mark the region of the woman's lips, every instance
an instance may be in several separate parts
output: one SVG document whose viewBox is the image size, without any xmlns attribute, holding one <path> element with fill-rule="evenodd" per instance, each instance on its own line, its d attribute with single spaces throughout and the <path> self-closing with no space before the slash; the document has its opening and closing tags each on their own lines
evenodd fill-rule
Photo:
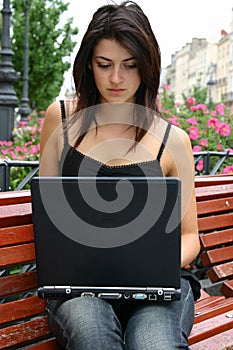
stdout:
<svg viewBox="0 0 233 350">
<path fill-rule="evenodd" d="M 126 90 L 123 89 L 109 89 L 109 91 L 113 94 L 119 94 L 124 91 Z"/>
</svg>

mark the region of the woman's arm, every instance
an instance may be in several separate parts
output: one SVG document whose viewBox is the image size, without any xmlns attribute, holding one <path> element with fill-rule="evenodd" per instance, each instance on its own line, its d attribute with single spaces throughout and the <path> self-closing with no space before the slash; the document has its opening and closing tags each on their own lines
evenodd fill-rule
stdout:
<svg viewBox="0 0 233 350">
<path fill-rule="evenodd" d="M 183 267 L 191 263 L 199 253 L 200 249 L 199 235 L 198 231 L 197 214 L 195 191 L 194 182 L 195 177 L 194 172 L 194 161 L 190 139 L 186 132 L 179 128 L 173 126 L 170 135 L 166 155 L 163 160 L 168 164 L 170 162 L 171 165 L 166 176 L 174 176 L 180 178 L 181 182 L 181 192 L 182 214 L 182 218 L 181 227 L 182 231 L 181 240 L 181 266 Z"/>
<path fill-rule="evenodd" d="M 63 139 L 63 135 L 61 125 L 61 114 L 59 102 L 53 102 L 48 108 L 45 115 L 45 118 L 42 130 L 40 142 L 40 157 L 39 176 L 59 176 L 59 157 L 62 145 Z"/>
</svg>

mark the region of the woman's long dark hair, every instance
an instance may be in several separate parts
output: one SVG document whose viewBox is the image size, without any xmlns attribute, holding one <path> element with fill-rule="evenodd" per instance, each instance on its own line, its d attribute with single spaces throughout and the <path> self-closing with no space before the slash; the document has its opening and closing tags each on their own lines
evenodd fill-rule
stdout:
<svg viewBox="0 0 233 350">
<path fill-rule="evenodd" d="M 136 58 L 139 74 L 141 78 L 141 83 L 136 93 L 135 100 L 135 104 L 146 107 L 155 112 L 159 112 L 156 101 L 160 82 L 161 64 L 161 60 L 160 49 L 148 19 L 139 6 L 134 1 L 125 1 L 118 5 L 116 4 L 102 6 L 95 12 L 81 43 L 80 47 L 75 59 L 73 69 L 73 76 L 78 103 L 75 111 L 76 113 L 89 107 L 100 104 L 100 95 L 96 86 L 92 70 L 89 68 L 91 63 L 94 48 L 101 39 L 114 39 L 134 57 Z M 154 113 L 145 113 L 144 117 L 137 115 L 135 141 L 139 142 L 146 133 L 154 118 Z M 74 147 L 76 147 L 80 144 L 93 120 L 93 114 L 86 113 L 82 125 L 78 139 Z"/>
</svg>

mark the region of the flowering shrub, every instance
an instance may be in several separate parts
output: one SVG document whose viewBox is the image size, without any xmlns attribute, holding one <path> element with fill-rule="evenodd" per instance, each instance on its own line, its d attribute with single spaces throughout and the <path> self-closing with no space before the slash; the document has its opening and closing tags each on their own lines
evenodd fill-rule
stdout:
<svg viewBox="0 0 233 350">
<path fill-rule="evenodd" d="M 233 108 L 228 108 L 222 104 L 217 104 L 211 111 L 205 103 L 196 103 L 195 97 L 189 97 L 185 99 L 183 104 L 178 105 L 174 103 L 174 99 L 172 95 L 169 95 L 169 87 L 166 85 L 163 89 L 159 101 L 159 106 L 161 113 L 174 124 L 185 130 L 189 135 L 193 149 L 193 152 L 210 151 L 227 151 L 233 155 Z M 219 172 L 226 174 L 233 173 L 233 157 L 231 156 L 224 162 Z M 197 173 L 202 174 L 203 170 L 203 160 L 200 160 L 196 166 Z M 219 158 L 211 157 L 212 166 L 216 163 Z"/>
<path fill-rule="evenodd" d="M 26 121 L 19 121 L 17 127 L 13 131 L 13 141 L 0 141 L 0 160 L 11 160 L 32 161 L 39 160 L 40 144 L 40 136 L 44 119 L 44 112 L 40 112 L 40 116 L 33 113 L 28 116 Z M 30 170 L 30 168 L 25 167 L 11 167 L 11 189 L 15 189 L 17 186 L 26 176 Z"/>
<path fill-rule="evenodd" d="M 194 152 L 209 151 L 224 151 L 228 150 L 230 154 L 233 154 L 233 108 L 229 109 L 221 103 L 210 109 L 206 104 L 200 102 L 200 97 L 197 104 L 195 96 L 184 97 L 184 102 L 176 105 L 174 97 L 170 92 L 168 85 L 164 85 L 162 92 L 158 98 L 158 106 L 163 115 L 170 120 L 173 124 L 178 126 L 185 130 L 189 135 Z M 23 160 L 30 161 L 39 160 L 40 144 L 40 136 L 44 119 L 45 112 L 41 111 L 39 116 L 34 113 L 30 114 L 26 121 L 20 121 L 14 130 L 13 135 L 13 141 L 0 141 L 0 160 Z M 11 173 L 11 188 L 15 189 L 18 184 L 24 179 L 31 168 L 13 167 Z M 233 156 L 226 159 L 219 172 L 226 174 L 233 173 Z M 203 174 L 203 160 L 200 160 L 196 166 L 197 174 Z M 211 161 L 214 165 L 219 158 L 211 157 Z"/>
</svg>

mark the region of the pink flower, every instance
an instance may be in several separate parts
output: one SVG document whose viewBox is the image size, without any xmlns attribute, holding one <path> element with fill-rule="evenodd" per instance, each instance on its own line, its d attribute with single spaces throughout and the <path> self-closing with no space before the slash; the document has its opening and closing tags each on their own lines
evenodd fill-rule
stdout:
<svg viewBox="0 0 233 350">
<path fill-rule="evenodd" d="M 208 140 L 204 138 L 202 138 L 199 143 L 199 145 L 204 147 L 208 147 Z"/>
<path fill-rule="evenodd" d="M 196 119 L 194 118 L 196 117 L 192 117 L 187 120 L 189 124 L 198 125 L 198 123 Z"/>
<path fill-rule="evenodd" d="M 18 128 L 21 128 L 26 126 L 27 125 L 27 121 L 19 121 L 18 124 Z"/>
<path fill-rule="evenodd" d="M 190 109 L 192 111 L 202 110 L 204 112 L 207 108 L 208 107 L 204 104 L 199 104 L 195 106 L 191 106 Z"/>
<path fill-rule="evenodd" d="M 221 151 L 225 149 L 224 148 L 222 144 L 218 144 L 217 149 L 217 150 Z"/>
<path fill-rule="evenodd" d="M 202 146 L 196 145 L 192 148 L 192 152 L 201 152 L 202 148 L 200 147 Z"/>
<path fill-rule="evenodd" d="M 40 127 L 41 126 L 42 126 L 44 122 L 44 118 L 39 118 Z"/>
<path fill-rule="evenodd" d="M 218 129 L 220 125 L 220 123 L 219 119 L 213 117 L 211 118 L 207 121 L 207 127 L 209 128 L 214 127 L 212 128 Z"/>
<path fill-rule="evenodd" d="M 40 111 L 41 116 L 42 115 L 45 115 L 46 111 Z"/>
<path fill-rule="evenodd" d="M 230 165 L 226 166 L 223 170 L 223 174 L 233 174 L 233 165 Z"/>
<path fill-rule="evenodd" d="M 231 131 L 231 130 L 230 126 L 226 123 L 222 123 L 219 127 L 218 131 L 220 135 L 221 134 L 223 136 L 229 136 Z"/>
<path fill-rule="evenodd" d="M 229 153 L 233 153 L 233 149 L 229 148 L 227 149 Z"/>
<path fill-rule="evenodd" d="M 165 90 L 169 90 L 170 89 L 168 85 L 167 84 L 163 84 L 164 91 Z"/>
<path fill-rule="evenodd" d="M 199 136 L 199 131 L 197 127 L 193 126 L 192 125 L 189 129 L 189 136 L 191 140 L 195 140 L 199 138 L 200 134 Z"/>
<path fill-rule="evenodd" d="M 225 108 L 223 104 L 219 104 L 217 105 L 216 106 L 216 112 L 220 115 L 224 115 L 225 110 L 223 109 Z"/>
<path fill-rule="evenodd" d="M 186 100 L 186 104 L 189 108 L 191 105 L 195 105 L 196 102 L 194 97 L 188 97 Z"/>
<path fill-rule="evenodd" d="M 216 111 L 212 111 L 211 114 L 212 117 L 214 117 L 218 114 L 217 113 Z"/>
<path fill-rule="evenodd" d="M 178 118 L 174 115 L 172 115 L 170 119 L 173 125 L 180 126 L 179 121 L 178 123 Z"/>
<path fill-rule="evenodd" d="M 196 168 L 198 171 L 202 171 L 204 166 L 204 161 L 202 160 L 200 160 L 196 166 Z"/>
<path fill-rule="evenodd" d="M 33 155 L 35 155 L 39 153 L 38 147 L 36 145 L 32 145 L 30 153 Z"/>
</svg>

